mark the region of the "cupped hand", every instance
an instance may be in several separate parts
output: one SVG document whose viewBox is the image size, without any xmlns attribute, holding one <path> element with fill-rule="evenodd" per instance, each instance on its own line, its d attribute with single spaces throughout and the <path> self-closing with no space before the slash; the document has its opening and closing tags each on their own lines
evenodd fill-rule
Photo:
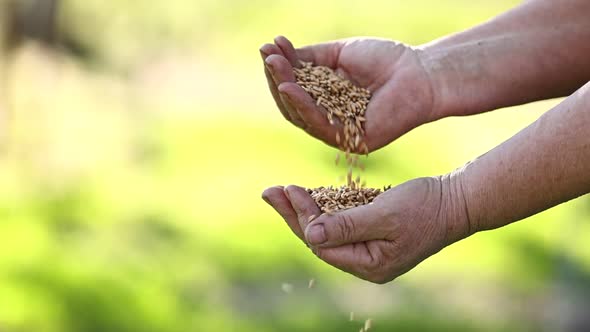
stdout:
<svg viewBox="0 0 590 332">
<path fill-rule="evenodd" d="M 260 48 L 269 87 L 278 107 L 285 118 L 311 135 L 333 146 L 337 146 L 336 133 L 339 129 L 338 125 L 331 125 L 327 119 L 325 109 L 314 102 L 311 96 L 295 83 L 293 67 L 300 67 L 300 60 L 329 67 L 354 83 L 371 91 L 372 96 L 366 112 L 365 135 L 364 140 L 370 151 L 381 148 L 415 127 L 438 118 L 435 108 L 435 92 L 430 77 L 422 64 L 421 51 L 400 43 L 383 39 L 365 38 L 355 38 L 323 43 L 295 49 L 290 41 L 283 36 L 275 38 L 275 44 L 265 44 Z"/>
<path fill-rule="evenodd" d="M 310 247 L 317 256 L 328 264 L 366 280 L 377 283 L 388 282 L 410 270 L 423 260 L 470 233 L 468 220 L 460 200 L 450 197 L 455 197 L 445 184 L 450 182 L 441 177 L 415 179 L 391 189 L 380 195 L 370 204 L 332 214 L 322 214 L 312 198 L 303 188 L 295 186 L 269 188 L 263 192 L 263 199 L 273 207 L 285 220 L 293 232 Z"/>
</svg>

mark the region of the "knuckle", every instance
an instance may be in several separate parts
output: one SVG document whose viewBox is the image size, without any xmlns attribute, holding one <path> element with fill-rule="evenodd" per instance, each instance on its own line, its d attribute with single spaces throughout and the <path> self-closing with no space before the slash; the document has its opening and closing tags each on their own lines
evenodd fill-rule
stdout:
<svg viewBox="0 0 590 332">
<path fill-rule="evenodd" d="M 372 276 L 372 277 L 369 281 L 376 284 L 385 284 L 391 281 L 389 277 L 383 274 L 379 274 Z"/>
<path fill-rule="evenodd" d="M 290 117 L 287 113 L 282 111 L 281 113 L 284 119 L 290 122 L 292 122 Z"/>
<path fill-rule="evenodd" d="M 355 238 L 356 232 L 356 225 L 354 221 L 350 215 L 346 214 L 338 214 L 336 223 L 339 234 L 340 239 L 344 242 L 351 242 Z"/>
<path fill-rule="evenodd" d="M 305 131 L 305 124 L 302 122 L 294 119 L 293 118 L 291 122 L 297 127 Z"/>
<path fill-rule="evenodd" d="M 311 222 L 308 218 L 312 215 L 317 215 L 317 213 L 314 213 L 314 206 L 310 204 L 301 204 L 297 207 L 296 212 L 301 221 L 307 223 Z"/>
<path fill-rule="evenodd" d="M 321 260 L 325 261 L 325 257 L 324 252 L 322 249 L 315 247 L 311 247 L 312 252 L 316 255 L 316 257 L 320 259 Z"/>
<path fill-rule="evenodd" d="M 382 255 L 373 255 L 370 261 L 366 267 L 367 272 L 371 275 L 379 275 L 382 273 L 380 272 L 384 270 L 385 264 L 381 256 Z"/>
<path fill-rule="evenodd" d="M 378 269 L 380 270 L 373 270 L 368 273 L 368 277 L 367 280 L 373 283 L 378 284 L 384 284 L 392 280 L 391 276 L 383 269 Z"/>
<path fill-rule="evenodd" d="M 392 280 L 391 274 L 388 271 L 386 259 L 380 250 L 375 252 L 371 253 L 371 257 L 370 261 L 366 264 L 365 269 L 365 273 L 368 277 L 367 280 L 374 283 L 379 284 L 383 284 L 388 282 Z"/>
</svg>

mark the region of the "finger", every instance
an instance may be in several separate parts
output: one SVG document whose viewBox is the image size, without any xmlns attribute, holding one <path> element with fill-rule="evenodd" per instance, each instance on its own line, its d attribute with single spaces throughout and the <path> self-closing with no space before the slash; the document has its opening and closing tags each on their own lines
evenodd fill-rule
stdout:
<svg viewBox="0 0 590 332">
<path fill-rule="evenodd" d="M 269 43 L 263 45 L 260 49 L 261 54 L 264 60 L 269 56 L 273 54 L 284 56 L 284 54 L 281 49 L 277 45 Z"/>
<path fill-rule="evenodd" d="M 285 109 L 291 118 L 291 122 L 298 127 L 302 129 L 307 131 L 308 127 L 308 125 L 301 118 L 296 108 L 294 108 L 293 104 L 286 95 L 279 92 L 279 97 Z"/>
<path fill-rule="evenodd" d="M 335 70 L 338 66 L 338 61 L 340 54 L 342 48 L 346 41 L 332 41 L 303 47 L 295 50 L 298 59 L 307 62 L 311 62 L 315 65 L 320 65 L 329 67 Z"/>
<path fill-rule="evenodd" d="M 269 88 L 277 106 L 282 114 L 286 120 L 293 122 L 293 120 L 283 102 L 277 89 L 277 84 L 275 83 L 271 73 L 268 67 L 265 62 L 265 74 Z M 282 56 L 283 54 L 279 47 L 273 44 L 264 44 L 260 49 L 260 53 L 264 62 L 267 57 L 273 54 L 280 55 Z"/>
<path fill-rule="evenodd" d="M 310 245 L 322 248 L 331 247 L 335 247 L 343 245 L 373 240 L 386 240 L 391 241 L 396 233 L 396 224 L 386 215 L 382 202 L 365 205 L 328 215 L 324 214 L 320 216 L 308 225 L 304 230 L 306 240 Z"/>
<path fill-rule="evenodd" d="M 397 276 L 401 275 L 404 271 L 386 271 L 382 267 L 386 262 L 387 256 L 383 254 L 385 251 L 390 252 L 394 251 L 394 243 L 389 241 L 377 240 L 351 244 L 330 248 L 316 248 L 312 247 L 312 249 L 317 256 L 325 262 L 333 266 L 358 277 L 372 282 L 381 283 L 393 280 Z"/>
<path fill-rule="evenodd" d="M 277 45 L 281 50 L 286 59 L 290 62 L 293 67 L 297 68 L 301 67 L 297 54 L 293 45 L 286 37 L 283 36 L 279 36 L 274 39 L 275 45 Z"/>
<path fill-rule="evenodd" d="M 265 60 L 266 67 L 269 71 L 274 82 L 277 86 L 284 82 L 295 82 L 295 79 L 292 67 L 286 58 L 280 55 L 274 54 L 268 56 Z M 288 105 L 284 98 L 280 98 L 284 108 L 288 114 L 292 122 L 301 128 L 305 128 L 305 123 L 298 114 L 296 110 L 290 105 Z"/>
<path fill-rule="evenodd" d="M 301 230 L 305 230 L 309 222 L 321 214 L 321 212 L 319 208 L 315 202 L 304 188 L 296 186 L 291 185 L 286 187 L 284 191 L 292 206 L 297 215 L 297 219 Z"/>
<path fill-rule="evenodd" d="M 285 119 L 292 122 L 291 116 L 289 114 L 285 106 L 284 105 L 280 95 L 268 69 L 267 69 L 265 65 L 265 74 L 267 81 L 268 85 L 274 100 L 281 113 Z"/>
<path fill-rule="evenodd" d="M 262 198 L 278 212 L 283 218 L 291 229 L 301 240 L 305 242 L 302 230 L 298 221 L 297 215 L 290 202 L 284 192 L 284 188 L 281 186 L 276 186 L 266 189 L 262 194 Z"/>
<path fill-rule="evenodd" d="M 312 248 L 317 257 L 329 264 L 339 269 L 357 276 L 362 277 L 366 274 L 366 266 L 370 266 L 371 262 L 371 254 L 366 243 L 357 243 L 353 244 L 349 244 L 337 247 L 327 248 Z"/>
<path fill-rule="evenodd" d="M 278 89 L 279 93 L 283 96 L 283 100 L 287 100 L 288 104 L 295 109 L 298 115 L 306 125 L 306 131 L 315 137 L 333 146 L 337 146 L 336 137 L 337 133 L 342 130 L 342 126 L 336 118 L 332 125 L 327 118 L 326 111 L 322 107 L 317 105 L 312 98 L 302 87 L 295 83 L 286 82 L 279 84 Z"/>
<path fill-rule="evenodd" d="M 288 113 L 282 101 L 277 89 L 277 85 L 274 82 L 270 73 L 265 63 L 264 69 L 267 82 L 268 85 L 274 100 L 281 113 L 287 121 L 291 121 L 291 118 Z M 260 53 L 263 61 L 271 54 L 277 54 L 281 52 L 276 45 L 270 44 L 264 44 L 260 49 Z"/>
<path fill-rule="evenodd" d="M 295 83 L 296 81 L 292 66 L 288 60 L 284 56 L 275 54 L 271 54 L 265 59 L 265 63 L 269 66 L 272 76 L 276 84 L 279 85 L 284 82 L 291 82 Z"/>
</svg>

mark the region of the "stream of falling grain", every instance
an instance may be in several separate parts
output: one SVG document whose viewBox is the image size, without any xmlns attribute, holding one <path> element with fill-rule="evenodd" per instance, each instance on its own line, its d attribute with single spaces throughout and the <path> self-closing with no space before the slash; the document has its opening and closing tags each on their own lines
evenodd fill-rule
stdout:
<svg viewBox="0 0 590 332">
<path fill-rule="evenodd" d="M 371 203 L 375 197 L 381 193 L 382 189 L 365 188 L 365 182 L 361 177 L 360 171 L 364 171 L 365 167 L 359 160 L 359 152 L 368 156 L 368 147 L 364 140 L 365 134 L 364 125 L 366 121 L 365 115 L 371 96 L 370 90 L 355 85 L 350 81 L 339 75 L 329 67 L 321 66 L 315 66 L 310 62 L 301 62 L 301 68 L 293 68 L 297 84 L 312 96 L 318 106 L 322 106 L 326 111 L 327 121 L 336 128 L 335 139 L 338 148 L 344 152 L 344 158 L 347 166 L 346 185 L 338 187 L 329 186 L 307 189 L 323 213 L 329 213 Z M 335 161 L 336 166 L 340 163 L 341 155 L 338 151 Z M 355 169 L 358 174 L 354 177 Z"/>
</svg>

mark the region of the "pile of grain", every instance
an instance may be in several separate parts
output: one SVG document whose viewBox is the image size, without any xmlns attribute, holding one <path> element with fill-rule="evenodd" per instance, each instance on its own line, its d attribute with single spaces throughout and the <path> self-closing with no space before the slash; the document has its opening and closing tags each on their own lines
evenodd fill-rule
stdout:
<svg viewBox="0 0 590 332">
<path fill-rule="evenodd" d="M 368 154 L 368 148 L 363 139 L 364 133 L 365 114 L 371 95 L 369 90 L 356 86 L 350 81 L 339 75 L 329 67 L 321 66 L 314 66 L 309 62 L 301 62 L 302 68 L 293 68 L 297 84 L 310 94 L 317 104 L 323 106 L 330 124 L 337 126 L 341 129 L 336 134 L 335 140 L 340 149 L 345 152 L 348 169 L 345 186 L 337 187 L 320 187 L 307 190 L 323 212 L 333 212 L 371 203 L 375 197 L 381 193 L 381 189 L 365 188 L 365 183 L 361 181 L 360 173 L 353 181 L 353 170 L 357 168 L 363 170 L 364 166 L 358 160 L 359 156 L 350 153 L 359 153 Z M 340 161 L 340 154 L 337 154 L 336 163 Z"/>
<path fill-rule="evenodd" d="M 344 186 L 336 187 L 330 186 L 326 187 L 321 187 L 306 190 L 309 193 L 323 213 L 332 213 L 336 211 L 348 209 L 371 203 L 381 193 L 389 189 L 389 187 L 382 188 L 384 190 L 372 188 L 358 188 L 354 189 L 349 186 Z"/>
</svg>

